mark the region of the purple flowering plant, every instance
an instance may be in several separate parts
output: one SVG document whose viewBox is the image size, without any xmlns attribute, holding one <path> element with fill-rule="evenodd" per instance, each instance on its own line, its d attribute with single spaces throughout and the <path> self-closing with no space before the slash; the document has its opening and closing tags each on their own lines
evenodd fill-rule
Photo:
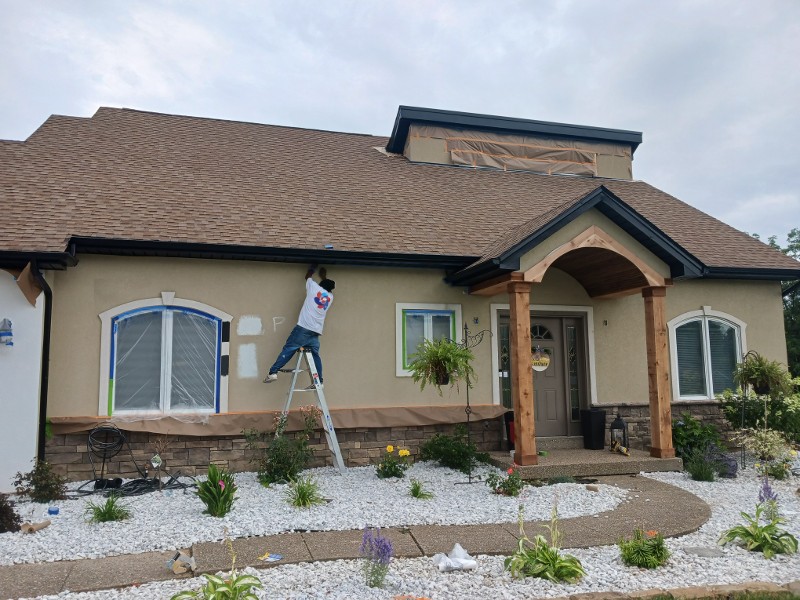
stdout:
<svg viewBox="0 0 800 600">
<path fill-rule="evenodd" d="M 390 540 L 380 534 L 380 529 L 365 528 L 362 539 L 362 543 L 360 547 L 360 554 L 365 559 L 363 568 L 366 585 L 373 588 L 383 586 L 394 551 Z"/>
<path fill-rule="evenodd" d="M 763 479 L 762 485 L 759 491 L 759 503 L 764 506 L 765 518 L 769 520 L 777 519 L 779 515 L 778 510 L 778 496 L 771 486 L 769 481 L 769 477 L 765 475 Z"/>
</svg>

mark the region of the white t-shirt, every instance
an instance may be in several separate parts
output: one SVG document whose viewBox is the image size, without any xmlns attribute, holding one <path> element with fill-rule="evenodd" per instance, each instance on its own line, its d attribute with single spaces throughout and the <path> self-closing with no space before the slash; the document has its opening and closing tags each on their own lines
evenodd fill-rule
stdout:
<svg viewBox="0 0 800 600">
<path fill-rule="evenodd" d="M 306 281 L 306 297 L 298 318 L 298 325 L 304 328 L 322 335 L 324 321 L 327 311 L 333 301 L 333 294 L 325 290 L 310 277 Z"/>
</svg>

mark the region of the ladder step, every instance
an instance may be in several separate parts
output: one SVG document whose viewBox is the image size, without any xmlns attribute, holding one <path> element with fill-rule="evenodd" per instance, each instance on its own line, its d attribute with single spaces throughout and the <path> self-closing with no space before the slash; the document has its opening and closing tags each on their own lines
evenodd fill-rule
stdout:
<svg viewBox="0 0 800 600">
<path fill-rule="evenodd" d="M 305 372 L 308 370 L 306 369 L 279 369 L 279 372 L 288 373 L 295 373 Z"/>
</svg>

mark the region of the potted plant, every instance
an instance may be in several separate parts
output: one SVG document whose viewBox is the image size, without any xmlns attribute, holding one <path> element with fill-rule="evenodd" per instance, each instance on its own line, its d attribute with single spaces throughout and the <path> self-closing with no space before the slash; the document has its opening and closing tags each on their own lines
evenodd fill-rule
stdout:
<svg viewBox="0 0 800 600">
<path fill-rule="evenodd" d="M 441 387 L 448 384 L 452 387 L 462 380 L 468 380 L 470 388 L 475 379 L 475 373 L 471 365 L 474 356 L 470 350 L 450 340 L 444 338 L 436 340 L 424 340 L 418 347 L 417 351 L 412 357 L 413 361 L 409 369 L 411 371 L 414 382 L 420 383 L 420 388 L 424 389 L 427 384 L 435 386 L 439 394 L 442 395 Z"/>
<path fill-rule="evenodd" d="M 751 387 L 757 394 L 762 395 L 781 392 L 785 393 L 790 392 L 791 382 L 787 370 L 778 362 L 767 359 L 755 351 L 749 351 L 743 358 L 742 362 L 737 365 L 734 374 L 734 379 L 742 388 Z"/>
</svg>

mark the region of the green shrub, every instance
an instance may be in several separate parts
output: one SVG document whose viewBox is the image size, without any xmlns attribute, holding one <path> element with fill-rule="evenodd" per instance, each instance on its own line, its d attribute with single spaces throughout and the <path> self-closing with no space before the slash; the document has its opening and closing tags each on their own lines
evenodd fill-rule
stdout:
<svg viewBox="0 0 800 600">
<path fill-rule="evenodd" d="M 55 472 L 50 464 L 45 461 L 36 461 L 33 470 L 24 474 L 18 472 L 13 483 L 18 493 L 28 495 L 33 502 L 46 503 L 64 498 L 66 493 L 66 479 Z"/>
<path fill-rule="evenodd" d="M 664 565 L 669 558 L 670 554 L 665 544 L 663 536 L 658 531 L 650 531 L 644 532 L 641 528 L 637 528 L 632 539 L 628 540 L 621 539 L 618 544 L 623 562 L 628 566 L 652 569 Z"/>
<path fill-rule="evenodd" d="M 709 459 L 705 451 L 696 450 L 684 456 L 684 470 L 689 473 L 693 480 L 698 481 L 712 482 L 716 479 L 717 464 L 713 461 Z"/>
<path fill-rule="evenodd" d="M 236 487 L 233 475 L 224 471 L 219 469 L 215 464 L 210 464 L 208 470 L 208 475 L 207 480 L 199 483 L 198 486 L 197 495 L 206 506 L 204 513 L 216 517 L 223 517 L 230 511 L 235 500 Z"/>
<path fill-rule="evenodd" d="M 696 452 L 704 453 L 713 444 L 717 446 L 721 445 L 720 435 L 716 427 L 711 424 L 705 424 L 694 418 L 689 412 L 684 412 L 680 419 L 673 420 L 672 429 L 673 446 L 677 456 L 682 458 Z"/>
<path fill-rule="evenodd" d="M 13 532 L 19 531 L 21 524 L 21 519 L 14 509 L 14 503 L 8 499 L 8 495 L 0 493 L 0 533 Z"/>
<path fill-rule="evenodd" d="M 505 569 L 515 578 L 534 577 L 542 578 L 555 583 L 565 582 L 572 583 L 576 582 L 584 576 L 585 572 L 579 560 L 571 555 L 562 555 L 559 550 L 560 536 L 557 527 L 557 512 L 555 508 L 552 513 L 549 529 L 551 542 L 547 541 L 542 535 L 537 535 L 532 541 L 526 536 L 523 525 L 523 508 L 521 504 L 518 518 L 520 533 L 517 550 L 511 556 L 506 558 L 504 562 Z"/>
<path fill-rule="evenodd" d="M 290 482 L 286 492 L 287 501 L 292 505 L 299 508 L 307 508 L 325 503 L 325 500 L 320 493 L 318 483 L 310 476 L 308 477 L 301 477 L 295 481 Z"/>
<path fill-rule="evenodd" d="M 88 501 L 85 512 L 91 522 L 98 523 L 124 520 L 130 518 L 131 514 L 130 509 L 118 503 L 120 499 L 118 495 L 112 493 L 107 498 L 105 502 L 101 504 L 96 504 Z"/>
<path fill-rule="evenodd" d="M 409 492 L 411 496 L 417 499 L 425 500 L 433 498 L 435 496 L 430 492 L 426 491 L 423 486 L 422 482 L 415 479 L 411 479 L 411 483 Z"/>
<path fill-rule="evenodd" d="M 421 446 L 420 458 L 424 461 L 428 460 L 437 462 L 442 466 L 468 473 L 480 462 L 486 463 L 490 460 L 487 453 L 478 453 L 476 445 L 466 442 L 466 428 L 462 425 L 458 425 L 455 429 L 454 435 L 437 434 Z"/>
<path fill-rule="evenodd" d="M 792 554 L 797 552 L 798 542 L 794 536 L 778 527 L 786 521 L 774 513 L 771 519 L 763 519 L 765 524 L 761 525 L 762 515 L 766 508 L 763 502 L 756 506 L 756 511 L 754 516 L 744 512 L 739 513 L 745 519 L 746 524 L 736 526 L 723 533 L 720 539 L 720 544 L 726 544 L 736 540 L 741 540 L 748 551 L 762 552 L 765 558 L 770 559 L 776 554 Z"/>
<path fill-rule="evenodd" d="M 722 395 L 718 396 L 723 414 L 734 429 L 746 428 L 755 429 L 766 425 L 770 428 L 781 432 L 787 439 L 796 443 L 800 443 L 800 394 L 761 396 L 751 393 L 733 392 L 726 390 Z M 744 419 L 742 414 L 744 407 Z"/>
<path fill-rule="evenodd" d="M 393 445 L 387 445 L 384 455 L 380 463 L 376 465 L 376 474 L 380 479 L 391 478 L 403 478 L 405 473 L 409 466 L 406 460 L 410 453 L 407 449 L 398 449 L 397 454 L 394 453 L 395 449 Z"/>
<path fill-rule="evenodd" d="M 525 485 L 525 483 L 516 468 L 512 467 L 507 470 L 506 476 L 492 472 L 487 478 L 486 485 L 496 494 L 517 497 Z"/>
<path fill-rule="evenodd" d="M 308 441 L 316 426 L 321 412 L 315 405 L 300 408 L 304 425 L 302 432 L 298 432 L 294 438 L 290 438 L 285 435 L 288 418 L 287 412 L 276 416 L 274 424 L 274 432 L 270 434 L 251 429 L 243 432 L 249 449 L 254 453 L 251 460 L 257 469 L 259 480 L 262 484 L 285 483 L 295 480 L 301 471 L 305 469 L 313 457 L 313 452 L 309 446 Z M 267 443 L 266 447 L 261 448 L 263 443 Z"/>
</svg>

